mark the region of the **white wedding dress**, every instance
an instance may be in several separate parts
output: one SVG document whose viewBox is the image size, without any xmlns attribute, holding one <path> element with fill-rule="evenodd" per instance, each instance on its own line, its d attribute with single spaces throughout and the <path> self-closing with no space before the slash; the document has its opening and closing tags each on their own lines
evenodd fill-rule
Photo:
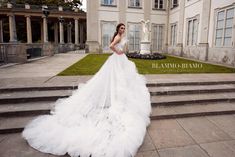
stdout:
<svg viewBox="0 0 235 157">
<path fill-rule="evenodd" d="M 125 54 L 120 55 L 113 53 L 106 61 L 98 72 L 89 80 L 83 84 L 79 84 L 78 89 L 74 91 L 70 97 L 63 99 L 56 100 L 55 106 L 50 115 L 43 115 L 36 118 L 27 124 L 22 134 L 22 135 L 32 147 L 42 152 L 58 155 L 63 155 L 67 153 L 73 157 L 89 157 L 90 155 L 93 157 L 134 157 L 139 147 L 142 143 L 146 132 L 146 128 L 150 123 L 151 104 L 150 99 L 150 95 L 146 86 L 146 81 L 144 76 L 139 74 L 138 73 L 134 63 L 127 58 Z M 116 48 L 122 49 L 127 40 L 122 38 L 121 42 L 116 45 Z"/>
</svg>

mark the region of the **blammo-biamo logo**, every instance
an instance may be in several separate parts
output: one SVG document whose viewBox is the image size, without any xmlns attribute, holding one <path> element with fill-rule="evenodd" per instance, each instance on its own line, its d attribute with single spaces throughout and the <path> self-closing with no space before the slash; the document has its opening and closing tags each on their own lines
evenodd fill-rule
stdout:
<svg viewBox="0 0 235 157">
<path fill-rule="evenodd" d="M 163 69 L 170 69 L 174 68 L 177 69 L 194 69 L 203 68 L 203 65 L 200 63 L 152 63 L 152 68 Z"/>
</svg>

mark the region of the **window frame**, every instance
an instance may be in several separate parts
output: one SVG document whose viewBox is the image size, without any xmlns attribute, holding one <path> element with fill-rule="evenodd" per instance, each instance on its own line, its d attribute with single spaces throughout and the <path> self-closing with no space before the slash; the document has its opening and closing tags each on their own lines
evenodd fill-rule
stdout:
<svg viewBox="0 0 235 157">
<path fill-rule="evenodd" d="M 114 2 L 114 4 L 110 4 L 112 3 L 108 4 L 102 3 L 106 0 L 100 0 L 100 4 L 101 6 L 110 7 L 117 7 L 117 0 L 113 0 Z M 109 0 L 107 1 L 112 1 L 110 0 Z"/>
<path fill-rule="evenodd" d="M 152 47 L 152 51 L 162 51 L 164 47 L 164 36 L 165 26 L 164 24 L 160 24 L 152 23 L 152 29 L 151 27 L 152 31 L 151 36 L 152 36 L 151 40 L 152 44 L 151 49 Z M 157 34 L 156 38 L 155 40 L 154 32 L 154 27 L 157 27 Z M 154 41 L 156 40 L 157 42 L 156 48 L 155 50 Z M 160 30 L 160 26 L 162 30 L 160 33 L 159 29 Z M 158 39 L 161 38 L 161 41 Z M 162 36 L 159 36 L 160 35 Z"/>
<path fill-rule="evenodd" d="M 133 7 L 131 4 L 131 0 L 128 0 L 128 8 L 141 9 L 142 9 L 142 0 L 139 0 L 137 1 L 139 1 L 139 6 L 135 6 L 135 4 Z M 135 3 L 136 5 L 136 2 L 137 0 L 136 0 L 132 0 L 135 1 L 134 5 Z"/>
<path fill-rule="evenodd" d="M 158 8 L 155 7 L 156 1 L 157 0 L 152 0 L 152 10 L 160 10 L 165 11 L 166 9 L 165 10 L 166 6 L 165 8 L 166 4 L 165 5 L 166 1 L 167 0 L 162 0 L 163 4 L 162 2 L 163 7 L 162 8 L 158 7 Z M 158 6 L 160 6 L 160 0 L 158 0 Z"/>
<path fill-rule="evenodd" d="M 185 40 L 186 44 L 184 45 L 189 46 L 197 46 L 198 44 L 199 26 L 200 18 L 199 20 L 199 15 L 196 15 L 196 16 L 189 18 L 187 18 L 186 22 L 187 26 L 186 33 L 186 42 Z M 194 21 L 196 21 L 196 37 L 195 34 Z M 190 28 L 192 24 L 192 31 Z M 191 37 L 190 35 L 189 33 L 191 33 Z M 188 23 L 191 22 L 190 24 Z"/>
<path fill-rule="evenodd" d="M 129 27 L 127 27 L 128 31 L 127 37 L 129 41 L 128 43 L 128 47 L 130 52 L 140 51 L 140 47 L 141 37 L 141 23 L 135 22 L 128 22 L 127 26 Z M 130 47 L 131 41 L 130 37 L 129 39 L 130 34 L 128 33 L 131 33 L 130 29 L 130 25 L 139 25 L 139 43 L 137 43 L 139 44 L 135 43 L 136 39 L 136 36 L 134 36 L 134 45 L 133 43 L 134 46 L 132 51 L 131 49 L 131 45 Z M 138 49 L 136 49 L 136 45 L 138 45 Z M 133 31 L 136 32 L 138 31 Z"/>
<path fill-rule="evenodd" d="M 114 26 L 114 31 L 112 35 L 111 34 L 111 39 L 113 34 L 114 34 L 116 26 L 115 28 L 116 24 L 117 26 L 117 21 L 109 21 L 101 20 L 100 22 L 101 30 L 100 28 L 101 34 L 100 33 L 101 37 L 101 47 L 103 52 L 107 52 L 111 50 L 109 48 L 107 49 L 104 48 L 104 44 L 102 43 L 104 43 L 103 36 L 103 26 L 104 24 L 108 24 L 112 23 Z"/>
<path fill-rule="evenodd" d="M 178 3 L 174 4 L 174 0 L 170 0 L 170 4 L 171 2 L 170 7 L 171 5 L 170 9 L 173 9 L 179 6 L 179 1 L 177 0 L 177 2 Z"/>
<path fill-rule="evenodd" d="M 235 29 L 234 31 L 235 19 L 235 7 L 233 4 L 232 6 L 226 7 L 222 9 L 217 9 L 215 12 L 214 24 L 214 28 L 213 45 L 214 47 L 223 48 L 230 48 L 234 46 L 234 39 L 235 37 L 233 36 Z M 224 44 L 225 42 L 225 38 L 226 38 L 225 34 L 225 30 L 227 29 L 230 28 L 232 32 L 231 38 L 230 45 L 226 45 Z M 217 30 L 222 30 L 222 34 L 221 41 L 220 45 L 216 45 L 218 44 L 216 43 L 218 38 L 217 37 Z M 228 10 L 232 9 L 233 9 L 233 17 L 231 18 L 227 18 L 227 12 Z M 226 27 L 226 25 L 227 19 L 232 19 L 232 26 L 230 27 Z M 222 20 L 218 20 L 218 16 L 220 12 L 224 12 L 223 18 Z M 223 21 L 223 25 L 222 26 L 224 27 L 220 28 L 216 28 L 218 27 L 218 21 Z"/>
</svg>

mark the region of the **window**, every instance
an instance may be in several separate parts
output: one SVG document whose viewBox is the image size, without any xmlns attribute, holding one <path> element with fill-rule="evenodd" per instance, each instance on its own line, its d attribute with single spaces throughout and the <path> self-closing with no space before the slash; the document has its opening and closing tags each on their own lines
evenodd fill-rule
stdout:
<svg viewBox="0 0 235 157">
<path fill-rule="evenodd" d="M 141 5 L 140 0 L 129 0 L 129 7 L 141 7 Z"/>
<path fill-rule="evenodd" d="M 171 42 L 170 42 L 172 46 L 175 46 L 176 45 L 177 33 L 177 25 L 176 24 L 172 24 L 171 27 Z"/>
<path fill-rule="evenodd" d="M 105 51 L 109 50 L 109 46 L 114 33 L 115 32 L 116 22 L 102 22 L 102 29 L 101 27 L 102 31 L 102 49 Z"/>
<path fill-rule="evenodd" d="M 233 32 L 232 32 L 234 13 L 234 8 L 229 8 L 231 9 L 222 10 L 224 11 L 219 11 L 217 15 L 216 30 L 215 41 L 215 45 L 219 47 L 226 46 L 232 46 L 232 36 Z"/>
<path fill-rule="evenodd" d="M 101 0 L 101 4 L 103 5 L 107 5 L 114 6 L 116 5 L 116 0 Z"/>
<path fill-rule="evenodd" d="M 198 20 L 197 18 L 193 18 L 193 19 L 188 20 L 188 26 L 187 41 L 187 45 L 195 45 L 197 44 L 198 28 Z"/>
<path fill-rule="evenodd" d="M 139 45 L 140 47 L 140 31 L 141 25 L 139 24 L 129 24 L 129 29 L 128 33 L 129 32 L 128 36 L 129 42 L 129 50 L 132 51 L 138 51 L 140 50 Z"/>
<path fill-rule="evenodd" d="M 153 8 L 156 9 L 164 9 L 164 0 L 154 0 L 153 5 L 154 3 Z"/>
<path fill-rule="evenodd" d="M 162 50 L 163 44 L 163 25 L 153 25 L 153 29 L 152 40 L 152 50 L 154 51 L 158 50 Z"/>
<path fill-rule="evenodd" d="M 171 8 L 174 8 L 178 6 L 178 0 L 171 0 Z"/>
</svg>

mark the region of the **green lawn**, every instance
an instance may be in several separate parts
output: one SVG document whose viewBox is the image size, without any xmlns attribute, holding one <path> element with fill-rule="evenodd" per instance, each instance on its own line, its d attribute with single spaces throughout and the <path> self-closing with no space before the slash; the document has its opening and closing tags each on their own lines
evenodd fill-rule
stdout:
<svg viewBox="0 0 235 157">
<path fill-rule="evenodd" d="M 233 73 L 235 72 L 235 68 L 230 68 L 222 66 L 198 62 L 171 56 L 167 56 L 167 58 L 162 60 L 151 60 L 133 59 L 129 59 L 135 63 L 139 73 L 144 74 L 167 74 L 188 73 Z M 77 62 L 58 74 L 60 76 L 82 75 L 92 75 L 96 73 L 111 54 L 89 54 L 81 60 Z"/>
</svg>

